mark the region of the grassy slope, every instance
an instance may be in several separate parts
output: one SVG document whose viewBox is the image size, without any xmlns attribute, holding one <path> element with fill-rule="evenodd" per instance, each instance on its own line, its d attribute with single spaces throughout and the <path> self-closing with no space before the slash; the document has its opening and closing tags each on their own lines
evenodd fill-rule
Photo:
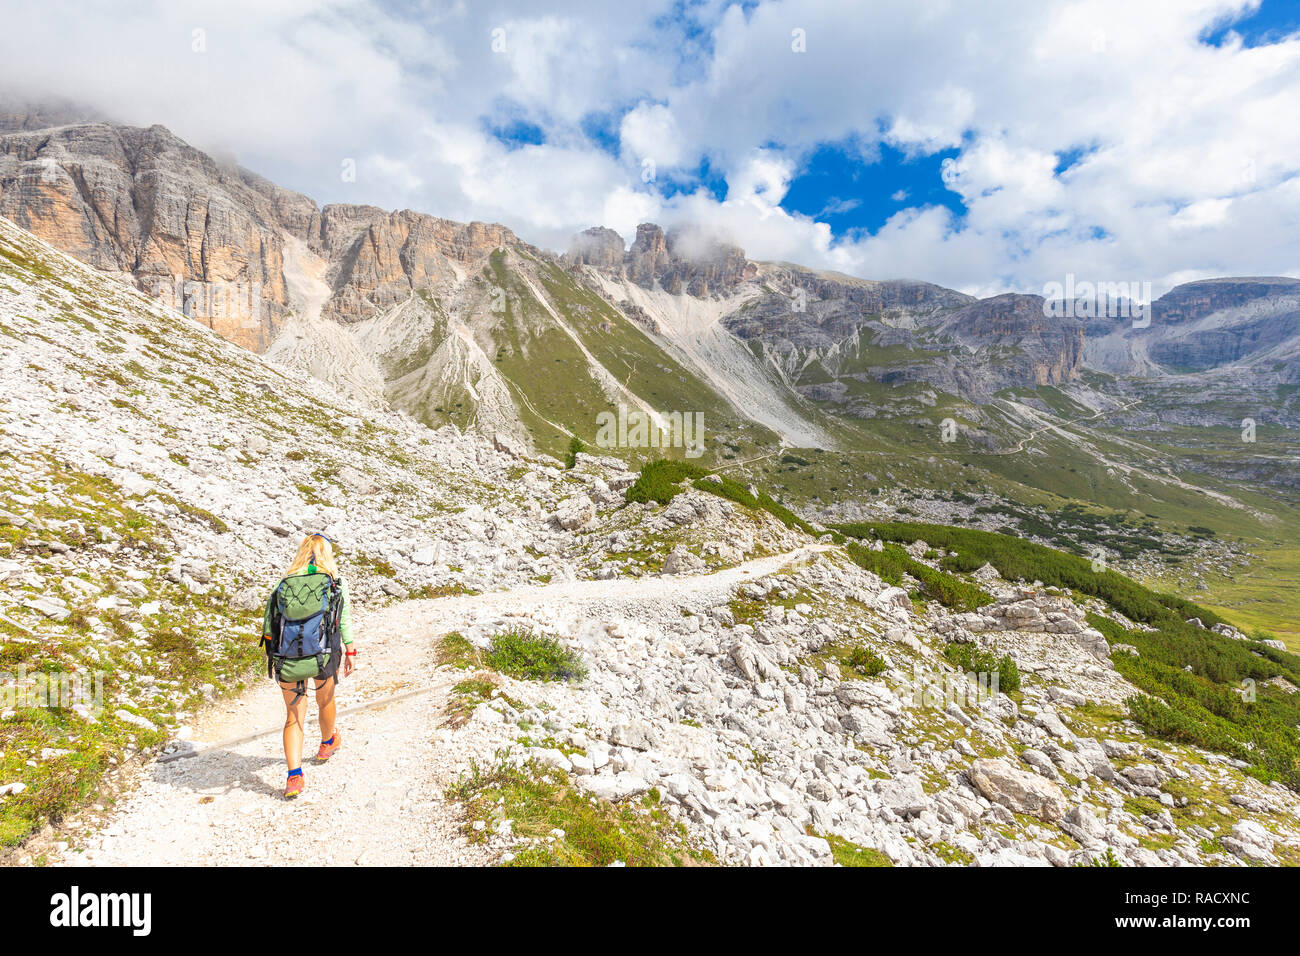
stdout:
<svg viewBox="0 0 1300 956">
<path fill-rule="evenodd" d="M 492 256 L 486 275 L 493 284 L 507 290 L 506 306 L 494 334 L 500 346 L 493 360 L 518 394 L 527 395 L 532 405 L 519 401 L 527 427 L 540 449 L 560 457 L 568 446 L 570 436 L 553 426 L 560 425 L 583 440 L 594 451 L 638 459 L 659 456 L 659 449 L 597 449 L 597 416 L 604 411 L 616 412 L 624 396 L 608 393 L 593 376 L 588 360 L 575 340 L 558 326 L 530 288 L 513 275 L 504 254 Z M 742 419 L 722 396 L 665 353 L 642 331 L 553 264 L 536 261 L 548 305 L 558 313 L 592 356 L 620 383 L 659 412 L 700 412 L 705 430 L 706 460 L 727 452 L 720 437 L 725 435 L 732 454 L 771 444 L 775 435 Z M 679 448 L 666 453 L 681 457 Z"/>
</svg>

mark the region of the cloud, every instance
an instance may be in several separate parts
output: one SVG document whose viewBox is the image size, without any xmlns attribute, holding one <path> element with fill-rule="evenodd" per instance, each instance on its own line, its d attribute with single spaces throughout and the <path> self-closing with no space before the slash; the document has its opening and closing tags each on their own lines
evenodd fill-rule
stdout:
<svg viewBox="0 0 1300 956">
<path fill-rule="evenodd" d="M 838 197 L 832 197 L 817 215 L 818 218 L 844 214 L 860 207 L 863 202 L 859 199 L 842 199 Z M 905 191 L 900 191 L 894 196 L 906 195 Z"/>
<path fill-rule="evenodd" d="M 620 135 L 621 147 L 625 155 L 638 163 L 651 158 L 658 166 L 669 167 L 678 165 L 685 156 L 676 122 L 671 110 L 661 104 L 641 104 L 626 114 L 621 122 Z"/>
<path fill-rule="evenodd" d="M 638 221 L 698 222 L 731 236 L 754 257 L 786 259 L 867 276 L 924 278 L 969 291 L 1033 290 L 1068 273 L 1169 283 L 1195 275 L 1300 273 L 1300 35 L 1250 47 L 1231 37 L 1213 48 L 1197 37 L 1256 8 L 1246 0 L 1091 0 L 869 3 L 851 13 L 824 0 L 596 5 L 580 2 L 474 4 L 364 0 L 199 3 L 147 0 L 104 6 L 51 1 L 10 7 L 0 39 L 0 87 L 17 96 L 68 96 L 133 124 L 163 123 L 203 149 L 237 156 L 248 167 L 318 199 L 414 208 L 453 218 L 500 220 L 530 241 L 558 249 L 587 225 L 609 225 L 630 240 Z M 819 145 L 852 143 L 859 163 L 853 177 L 831 185 L 821 218 L 844 212 L 870 190 L 881 143 L 918 157 L 949 149 L 941 184 L 959 196 L 966 211 L 904 206 L 872 232 L 833 234 L 827 223 L 779 207 Z M 542 131 L 538 143 L 502 143 L 490 130 L 521 122 Z M 357 158 L 356 183 L 338 175 L 346 158 Z M 661 174 L 643 182 L 645 158 L 653 159 Z"/>
</svg>

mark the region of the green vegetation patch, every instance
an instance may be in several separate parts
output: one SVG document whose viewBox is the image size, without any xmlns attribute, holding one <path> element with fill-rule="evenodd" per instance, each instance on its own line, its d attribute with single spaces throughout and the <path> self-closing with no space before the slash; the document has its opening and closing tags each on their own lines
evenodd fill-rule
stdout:
<svg viewBox="0 0 1300 956">
<path fill-rule="evenodd" d="M 438 663 L 460 669 L 468 669 L 482 666 L 482 655 L 467 638 L 457 632 L 450 632 L 438 641 L 437 654 Z"/>
<path fill-rule="evenodd" d="M 936 570 L 910 557 L 903 548 L 895 544 L 886 544 L 881 551 L 876 551 L 849 541 L 847 548 L 850 557 L 863 568 L 876 574 L 889 584 L 902 587 L 904 572 L 920 582 L 923 595 L 959 612 L 972 611 L 994 602 L 994 598 L 978 587 L 951 574 Z"/>
<path fill-rule="evenodd" d="M 512 628 L 496 635 L 484 657 L 486 665 L 517 679 L 548 681 L 581 681 L 587 675 L 587 669 L 577 652 L 562 646 L 554 637 L 537 634 L 526 628 Z"/>
<path fill-rule="evenodd" d="M 587 447 L 583 441 L 575 435 L 571 437 L 569 443 L 565 458 L 565 465 L 567 471 L 575 468 L 577 455 L 586 451 Z"/>
<path fill-rule="evenodd" d="M 1224 622 L 1217 615 L 1181 598 L 1155 593 L 1124 575 L 1109 569 L 1096 571 L 1090 561 L 1021 538 L 980 530 L 910 522 L 849 523 L 838 527 L 843 534 L 857 538 L 875 537 L 887 542 L 910 543 L 919 540 L 955 553 L 939 562 L 943 570 L 967 573 L 990 563 L 1005 580 L 1042 581 L 1046 586 L 1072 589 L 1101 599 L 1132 620 L 1156 625 L 1176 615 L 1180 624 L 1184 618 L 1198 616 L 1208 626 Z"/>
<path fill-rule="evenodd" d="M 830 846 L 836 864 L 847 867 L 893 867 L 893 862 L 884 852 L 874 848 L 864 847 L 836 835 L 816 833 L 810 830 L 809 834 L 826 840 Z"/>
<path fill-rule="evenodd" d="M 849 650 L 844 659 L 845 665 L 854 672 L 862 676 L 873 677 L 883 673 L 888 666 L 884 659 L 878 654 L 862 646 L 856 646 Z"/>
<path fill-rule="evenodd" d="M 946 646 L 944 651 L 945 659 L 966 673 L 989 674 L 998 674 L 998 691 L 1008 694 L 1018 691 L 1020 687 L 1021 677 L 1017 666 L 1010 656 L 1005 654 L 999 659 L 995 654 L 968 643 L 954 643 Z"/>
<path fill-rule="evenodd" d="M 1152 631 L 1126 628 L 1095 613 L 1088 620 L 1113 643 L 1127 643 L 1138 649 L 1140 656 L 1117 652 L 1112 658 L 1118 672 L 1145 693 L 1128 700 L 1129 714 L 1154 736 L 1223 753 L 1249 764 L 1247 772 L 1262 780 L 1281 780 L 1293 789 L 1300 789 L 1300 745 L 1295 728 L 1300 725 L 1300 696 L 1265 683 L 1278 675 L 1294 684 L 1300 681 L 1300 657 L 1251 641 L 1233 641 L 1180 622 Z"/>
<path fill-rule="evenodd" d="M 467 821 L 483 820 L 488 826 L 478 833 L 467 825 L 466 832 L 472 841 L 484 842 L 502 821 L 509 821 L 510 832 L 528 842 L 506 865 L 515 866 L 607 866 L 618 862 L 631 866 L 679 866 L 715 864 L 712 854 L 691 844 L 685 825 L 672 819 L 658 804 L 652 792 L 639 802 L 608 803 L 574 789 L 566 773 L 531 763 L 515 768 L 504 761 L 488 771 L 473 763 L 471 771 L 447 789 L 448 798 L 463 805 Z"/>
<path fill-rule="evenodd" d="M 818 532 L 805 520 L 764 492 L 752 494 L 745 485 L 724 476 L 710 476 L 709 470 L 695 464 L 659 458 L 643 466 L 637 480 L 626 492 L 626 501 L 668 503 L 681 491 L 680 484 L 689 479 L 695 488 L 736 502 L 752 509 L 766 511 L 790 528 L 797 528 L 812 536 L 817 536 Z"/>
<path fill-rule="evenodd" d="M 1088 621 L 1112 642 L 1133 645 L 1140 654 L 1117 653 L 1111 656 L 1117 671 L 1144 692 L 1128 700 L 1129 715 L 1154 736 L 1223 753 L 1249 764 L 1247 772 L 1264 781 L 1279 780 L 1300 791 L 1300 696 L 1265 682 L 1278 676 L 1300 687 L 1300 657 L 1255 640 L 1237 641 L 1205 629 L 1223 621 L 1219 616 L 1183 598 L 1157 593 L 1111 569 L 1094 570 L 1091 561 L 1019 538 L 977 530 L 916 523 L 889 523 L 844 525 L 839 530 L 853 537 L 875 536 L 894 543 L 921 540 L 956 553 L 941 560 L 941 567 L 966 573 L 989 562 L 1007 580 L 1034 580 L 1096 597 L 1127 618 L 1152 628 L 1126 627 L 1105 616 L 1090 613 Z M 1205 627 L 1186 622 L 1198 617 Z"/>
</svg>

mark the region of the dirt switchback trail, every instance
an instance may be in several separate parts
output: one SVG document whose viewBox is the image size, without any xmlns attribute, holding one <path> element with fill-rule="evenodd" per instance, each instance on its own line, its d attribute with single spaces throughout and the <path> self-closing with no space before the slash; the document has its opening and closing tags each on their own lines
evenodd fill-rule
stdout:
<svg viewBox="0 0 1300 956">
<path fill-rule="evenodd" d="M 738 583 L 765 575 L 827 548 L 811 546 L 707 575 L 571 582 L 431 600 L 400 602 L 372 612 L 358 606 L 355 618 L 362 666 L 339 686 L 340 727 L 345 737 L 339 755 L 322 767 L 311 761 L 318 738 L 312 705 L 305 751 L 306 792 L 294 802 L 283 800 L 284 767 L 280 736 L 284 710 L 279 694 L 270 680 L 260 680 L 241 696 L 214 704 L 199 724 L 191 756 L 167 755 L 143 768 L 137 784 L 82 853 L 65 853 L 56 862 L 74 865 L 478 865 L 490 862 L 487 853 L 466 843 L 453 810 L 445 804 L 444 788 L 468 767 L 472 743 L 442 727 L 448 694 L 461 675 L 435 667 L 434 643 L 440 636 L 482 613 L 514 613 L 551 605 L 623 606 L 647 601 L 662 605 L 713 594 L 722 600 Z"/>
</svg>

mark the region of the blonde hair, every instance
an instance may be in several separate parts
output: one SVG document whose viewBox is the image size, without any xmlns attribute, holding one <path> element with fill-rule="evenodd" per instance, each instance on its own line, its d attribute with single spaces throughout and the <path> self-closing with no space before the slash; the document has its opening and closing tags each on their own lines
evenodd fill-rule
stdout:
<svg viewBox="0 0 1300 956">
<path fill-rule="evenodd" d="M 296 554 L 285 575 L 289 576 L 306 573 L 309 565 L 314 564 L 318 570 L 327 574 L 337 582 L 339 575 L 332 545 L 328 539 L 321 535 L 313 533 L 304 538 L 298 549 Z"/>
</svg>

